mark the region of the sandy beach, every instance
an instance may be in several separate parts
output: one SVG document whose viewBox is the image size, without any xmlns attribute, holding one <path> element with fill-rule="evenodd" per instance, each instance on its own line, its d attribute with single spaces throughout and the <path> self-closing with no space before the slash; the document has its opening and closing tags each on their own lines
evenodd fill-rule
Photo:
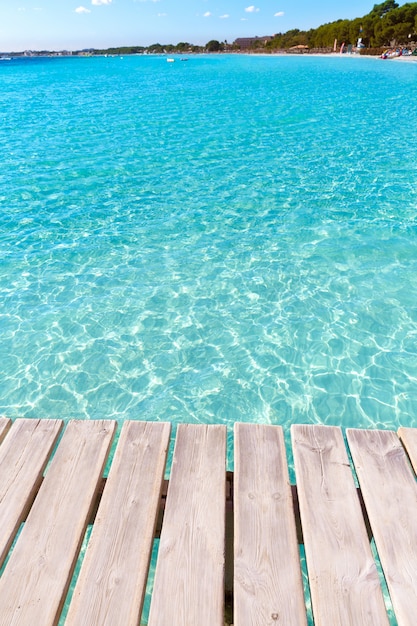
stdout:
<svg viewBox="0 0 417 626">
<path fill-rule="evenodd" d="M 389 59 L 387 60 L 392 60 L 406 62 L 417 62 L 417 56 L 398 56 L 400 57 L 394 57 L 393 59 Z"/>
</svg>

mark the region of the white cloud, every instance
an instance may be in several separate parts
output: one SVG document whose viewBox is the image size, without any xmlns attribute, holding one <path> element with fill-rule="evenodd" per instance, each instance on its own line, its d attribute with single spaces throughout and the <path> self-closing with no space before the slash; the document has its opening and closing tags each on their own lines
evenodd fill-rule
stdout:
<svg viewBox="0 0 417 626">
<path fill-rule="evenodd" d="M 203 14 L 203 17 L 210 17 L 212 15 L 211 12 L 207 11 L 207 12 Z"/>
<path fill-rule="evenodd" d="M 82 6 L 81 6 L 77 8 L 76 7 L 75 12 L 80 14 L 85 13 L 90 13 L 92 12 L 88 9 Z"/>
<path fill-rule="evenodd" d="M 261 10 L 253 5 L 246 8 L 245 7 L 245 12 L 252 13 L 258 12 Z"/>
<path fill-rule="evenodd" d="M 111 4 L 112 0 L 92 0 L 92 5 L 97 6 L 103 5 L 107 5 Z"/>
<path fill-rule="evenodd" d="M 285 13 L 282 11 L 276 13 L 275 12 L 274 17 L 280 17 L 284 16 Z"/>
<path fill-rule="evenodd" d="M 219 16 L 219 19 L 226 19 L 230 17 L 230 15 L 226 14 Z"/>
<path fill-rule="evenodd" d="M 165 17 L 169 14 L 165 13 L 159 13 L 158 12 L 157 17 Z"/>
</svg>

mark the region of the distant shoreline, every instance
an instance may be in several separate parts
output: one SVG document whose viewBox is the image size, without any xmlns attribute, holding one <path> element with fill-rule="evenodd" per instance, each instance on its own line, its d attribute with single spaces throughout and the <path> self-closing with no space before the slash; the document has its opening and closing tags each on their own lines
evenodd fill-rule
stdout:
<svg viewBox="0 0 417 626">
<path fill-rule="evenodd" d="M 0 52 L 0 61 L 9 61 L 15 59 L 54 58 L 93 58 L 141 56 L 157 57 L 176 56 L 184 56 L 188 57 L 197 56 L 218 56 L 237 55 L 255 57 L 289 57 L 293 58 L 306 57 L 333 58 L 347 59 L 347 58 L 387 60 L 391 61 L 412 62 L 417 62 L 417 56 L 407 55 L 403 55 L 385 59 L 381 59 L 381 55 L 362 55 L 357 53 L 323 52 L 299 52 L 279 51 L 267 53 L 263 52 L 238 51 L 228 52 L 191 52 L 185 53 L 181 52 L 159 53 L 117 53 L 113 54 L 105 53 L 89 53 L 62 51 L 47 51 L 37 52 L 35 51 L 30 54 Z"/>
</svg>

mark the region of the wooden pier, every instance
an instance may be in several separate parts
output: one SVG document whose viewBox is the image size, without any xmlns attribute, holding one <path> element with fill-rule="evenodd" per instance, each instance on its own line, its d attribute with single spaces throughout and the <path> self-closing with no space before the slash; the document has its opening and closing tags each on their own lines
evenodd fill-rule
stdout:
<svg viewBox="0 0 417 626">
<path fill-rule="evenodd" d="M 119 432 L 114 421 L 70 421 L 66 426 L 59 420 L 18 419 L 13 422 L 2 418 L 0 426 L 0 626 L 57 626 L 65 604 L 65 626 L 139 626 L 154 537 L 160 536 L 148 626 L 224 626 L 225 588 L 233 594 L 233 626 L 307 626 L 306 603 L 300 564 L 300 542 L 304 543 L 312 610 L 315 626 L 388 626 L 387 605 L 391 604 L 399 626 L 415 626 L 417 616 L 417 429 L 401 428 L 398 432 L 348 429 L 345 434 L 337 427 L 298 424 L 290 428 L 297 486 L 290 486 L 283 431 L 280 426 L 236 424 L 234 434 L 234 473 L 226 473 L 226 427 L 218 425 L 180 425 L 177 430 L 169 483 L 164 477 L 171 432 L 170 424 L 126 421 Z M 370 541 L 373 536 L 388 590 L 383 590 Z M 75 569 L 80 574 L 69 592 Z M 85 537 L 87 526 L 93 527 L 87 543 Z"/>
</svg>

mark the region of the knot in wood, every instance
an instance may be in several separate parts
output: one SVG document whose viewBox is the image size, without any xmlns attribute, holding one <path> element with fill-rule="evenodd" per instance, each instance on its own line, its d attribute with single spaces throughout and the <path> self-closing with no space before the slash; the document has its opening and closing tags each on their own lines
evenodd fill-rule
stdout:
<svg viewBox="0 0 417 626">
<path fill-rule="evenodd" d="M 277 621 L 279 617 L 279 614 L 277 613 L 273 613 L 271 616 L 272 620 Z"/>
</svg>

